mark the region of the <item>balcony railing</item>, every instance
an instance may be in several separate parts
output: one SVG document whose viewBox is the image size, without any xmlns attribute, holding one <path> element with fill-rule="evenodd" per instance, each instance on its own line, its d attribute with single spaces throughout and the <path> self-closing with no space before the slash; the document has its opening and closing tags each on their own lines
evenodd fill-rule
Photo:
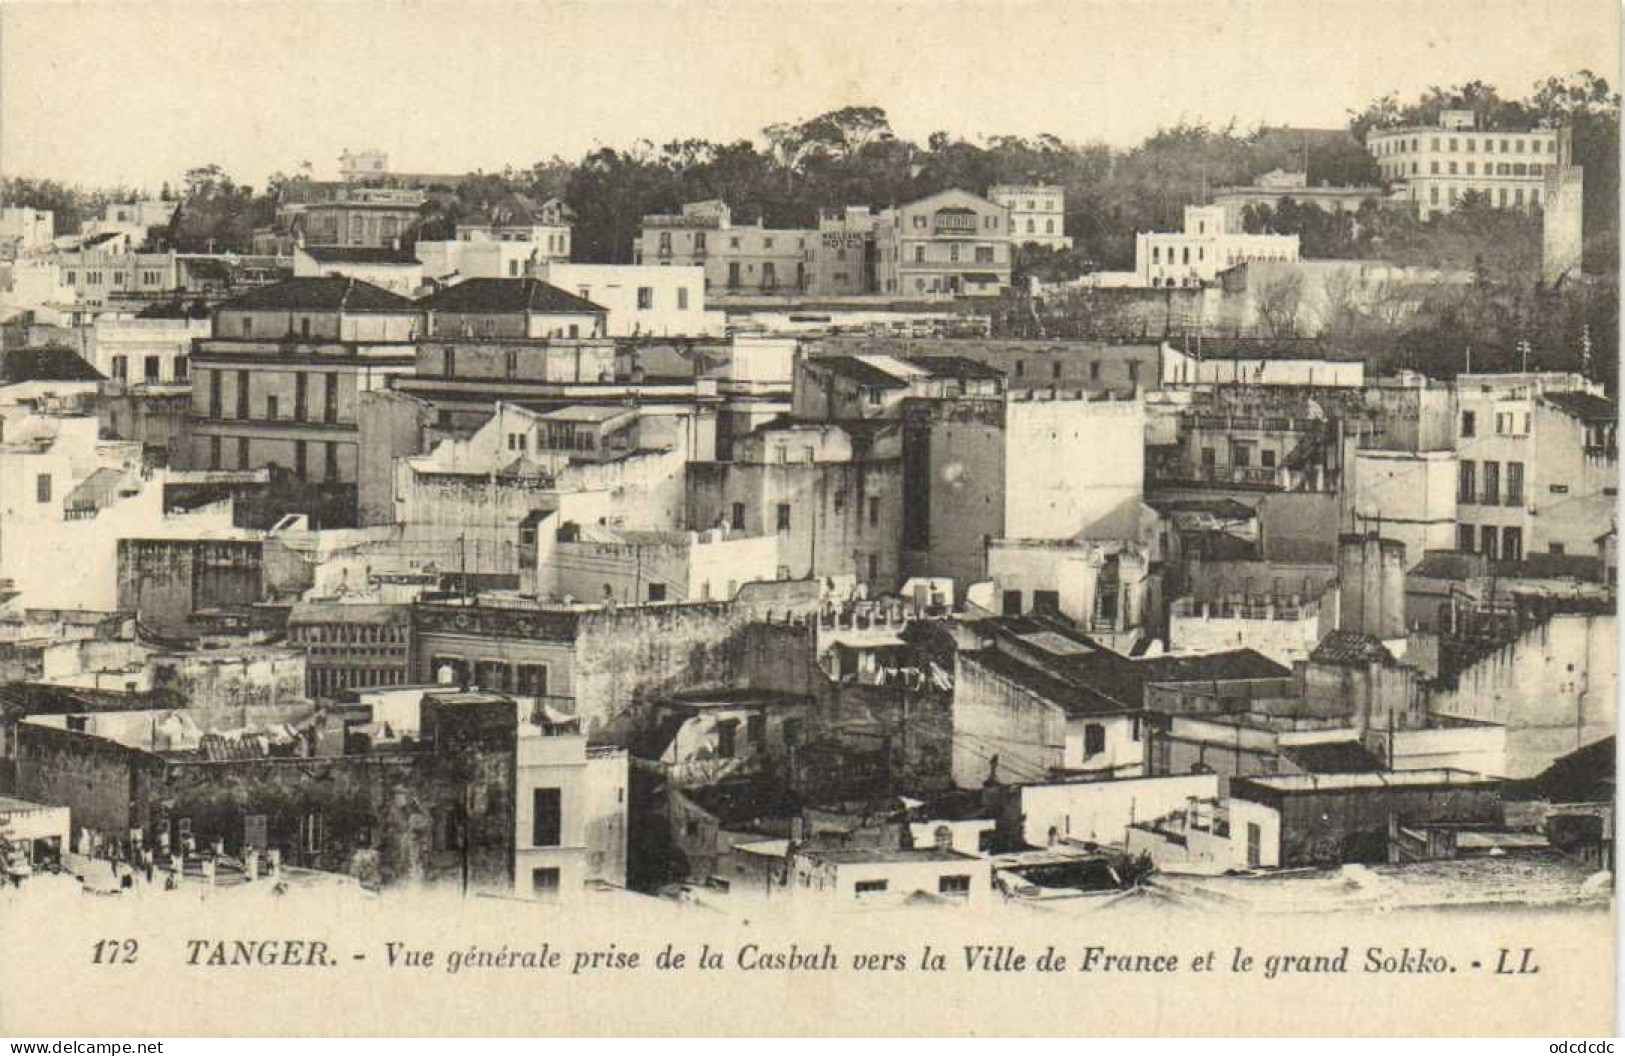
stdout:
<svg viewBox="0 0 1625 1056">
<path fill-rule="evenodd" d="M 1262 600 L 1223 600 L 1201 601 L 1191 598 L 1182 598 L 1172 604 L 1171 615 L 1182 618 L 1296 621 L 1314 617 L 1318 612 L 1318 603 L 1295 601 L 1288 599 L 1276 601 Z"/>
<path fill-rule="evenodd" d="M 1230 464 L 1198 464 L 1181 460 L 1162 463 L 1153 472 L 1154 478 L 1171 481 L 1191 481 L 1281 486 L 1280 469 L 1275 467 L 1238 466 Z"/>
</svg>

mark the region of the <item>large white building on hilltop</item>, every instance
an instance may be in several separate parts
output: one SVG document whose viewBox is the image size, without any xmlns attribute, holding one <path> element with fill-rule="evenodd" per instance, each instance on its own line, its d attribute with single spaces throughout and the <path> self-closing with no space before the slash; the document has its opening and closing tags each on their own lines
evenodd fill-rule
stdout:
<svg viewBox="0 0 1625 1056">
<path fill-rule="evenodd" d="M 1444 110 L 1438 126 L 1373 129 L 1367 134 L 1367 149 L 1374 156 L 1386 180 L 1394 186 L 1394 196 L 1415 204 L 1420 219 L 1451 210 L 1466 192 L 1486 193 L 1495 207 L 1529 209 L 1541 205 L 1546 172 L 1557 165 L 1557 131 L 1548 128 L 1524 131 L 1494 131 L 1476 128 L 1475 114 L 1469 110 Z"/>
</svg>

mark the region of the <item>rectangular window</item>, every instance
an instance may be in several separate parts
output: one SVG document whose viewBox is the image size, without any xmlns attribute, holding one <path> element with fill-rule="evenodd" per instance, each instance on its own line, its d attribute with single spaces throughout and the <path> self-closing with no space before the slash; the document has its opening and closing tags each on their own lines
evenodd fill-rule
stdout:
<svg viewBox="0 0 1625 1056">
<path fill-rule="evenodd" d="M 1277 455 L 1276 451 L 1272 449 L 1265 449 L 1260 452 L 1261 458 L 1261 465 L 1265 468 L 1275 468 Z"/>
<path fill-rule="evenodd" d="M 217 470 L 221 468 L 221 437 L 212 435 L 209 439 L 209 469 Z"/>
<path fill-rule="evenodd" d="M 730 759 L 735 757 L 737 749 L 737 720 L 721 720 L 716 723 L 717 741 L 717 754 L 719 758 Z"/>
<path fill-rule="evenodd" d="M 778 504 L 776 511 L 776 531 L 789 531 L 791 528 L 791 506 L 788 504 Z"/>
<path fill-rule="evenodd" d="M 305 421 L 308 402 L 308 375 L 303 372 L 295 374 L 295 390 L 294 421 Z"/>
<path fill-rule="evenodd" d="M 854 888 L 856 894 L 860 896 L 884 893 L 888 888 L 888 881 L 884 880 L 857 881 Z"/>
<path fill-rule="evenodd" d="M 307 461 L 307 442 L 303 439 L 294 441 L 294 449 L 295 463 L 294 470 L 296 479 L 303 481 L 307 479 L 308 466 Z"/>
<path fill-rule="evenodd" d="M 1105 749 L 1105 726 L 1095 723 L 1085 725 L 1084 736 L 1084 754 L 1086 758 L 1103 753 Z"/>
<path fill-rule="evenodd" d="M 276 421 L 279 417 L 279 397 L 275 395 L 269 395 L 266 400 L 266 416 L 267 420 Z"/>
<path fill-rule="evenodd" d="M 1524 499 L 1523 495 L 1524 481 L 1524 464 L 1520 462 L 1507 462 L 1507 468 L 1505 504 L 1509 506 L 1522 506 Z"/>
<path fill-rule="evenodd" d="M 1498 534 L 1496 526 L 1486 526 L 1481 527 L 1481 551 L 1490 561 L 1499 560 L 1498 539 Z"/>
<path fill-rule="evenodd" d="M 767 720 L 765 714 L 758 713 L 749 716 L 747 720 L 747 740 L 756 750 L 765 747 L 766 740 Z"/>
<path fill-rule="evenodd" d="M 325 446 L 324 469 L 324 479 L 329 482 L 337 482 L 340 478 L 338 451 L 338 445 L 334 442 L 327 442 Z"/>
<path fill-rule="evenodd" d="M 324 379 L 324 404 L 323 417 L 325 422 L 332 423 L 337 422 L 338 398 L 338 387 L 339 377 L 337 373 L 328 373 Z"/>
<path fill-rule="evenodd" d="M 736 502 L 732 504 L 731 529 L 743 531 L 745 528 L 745 504 Z"/>
<path fill-rule="evenodd" d="M 971 888 L 971 876 L 963 874 L 943 876 L 939 878 L 939 894 L 954 897 L 968 896 Z"/>
<path fill-rule="evenodd" d="M 666 600 L 666 585 L 661 583 L 650 583 L 647 587 L 647 600 L 651 602 L 662 602 Z"/>
<path fill-rule="evenodd" d="M 188 357 L 184 355 L 177 355 L 173 362 L 173 367 L 174 381 L 181 382 L 188 380 L 188 368 L 189 366 Z"/>
<path fill-rule="evenodd" d="M 237 440 L 237 458 L 238 468 L 245 470 L 249 468 L 250 447 L 248 438 L 240 436 Z"/>
<path fill-rule="evenodd" d="M 250 416 L 250 395 L 249 372 L 240 370 L 236 372 L 237 392 L 237 400 L 236 417 L 240 420 L 247 420 Z"/>
<path fill-rule="evenodd" d="M 1474 552 L 1475 533 L 1473 525 L 1458 525 L 1458 541 L 1457 548 L 1459 552 L 1466 553 Z"/>
<path fill-rule="evenodd" d="M 1458 502 L 1464 504 L 1473 504 L 1476 500 L 1476 463 L 1470 460 L 1463 460 L 1458 466 Z"/>
<path fill-rule="evenodd" d="M 127 380 L 128 373 L 127 366 L 127 357 L 123 355 L 115 355 L 112 359 L 112 376 L 115 381 L 123 381 Z"/>
<path fill-rule="evenodd" d="M 53 482 L 51 474 L 37 474 L 36 479 L 36 498 L 38 503 L 44 504 L 52 502 Z"/>
<path fill-rule="evenodd" d="M 637 308 L 640 310 L 651 310 L 654 305 L 654 291 L 652 287 L 639 287 L 637 291 Z"/>
<path fill-rule="evenodd" d="M 1482 502 L 1486 505 L 1495 505 L 1499 503 L 1500 497 L 1499 463 L 1494 461 L 1484 461 L 1483 466 L 1483 483 Z"/>
<path fill-rule="evenodd" d="M 559 787 L 533 789 L 532 847 L 552 847 L 560 845 L 562 830 L 562 791 Z"/>
<path fill-rule="evenodd" d="M 549 668 L 545 664 L 519 664 L 517 670 L 517 683 L 516 692 L 522 696 L 544 696 L 548 694 Z"/>
<path fill-rule="evenodd" d="M 1472 411 L 1463 411 L 1461 417 L 1461 424 L 1460 435 L 1465 438 L 1469 438 L 1476 435 L 1476 413 Z"/>
<path fill-rule="evenodd" d="M 1522 530 L 1518 527 L 1505 527 L 1502 533 L 1502 559 L 1511 562 L 1522 561 L 1523 555 Z"/>
<path fill-rule="evenodd" d="M 560 869 L 553 867 L 532 869 L 532 896 L 538 900 L 551 901 L 557 898 L 560 887 Z"/>
</svg>

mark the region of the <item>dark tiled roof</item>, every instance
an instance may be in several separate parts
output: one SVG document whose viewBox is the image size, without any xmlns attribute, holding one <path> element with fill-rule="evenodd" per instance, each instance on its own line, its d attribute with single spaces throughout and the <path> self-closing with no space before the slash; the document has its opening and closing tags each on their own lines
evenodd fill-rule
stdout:
<svg viewBox="0 0 1625 1056">
<path fill-rule="evenodd" d="M 1280 753 L 1305 772 L 1316 773 L 1337 773 L 1376 772 L 1384 769 L 1382 762 L 1356 741 L 1283 746 Z"/>
<path fill-rule="evenodd" d="M 1607 802 L 1613 801 L 1616 776 L 1616 739 L 1610 736 L 1574 751 L 1556 760 L 1538 776 L 1517 783 L 1515 795 L 1545 799 L 1557 803 Z"/>
<path fill-rule="evenodd" d="M 19 715 L 34 715 L 172 709 L 186 707 L 186 700 L 174 690 L 155 690 L 143 692 L 123 692 L 40 683 L 0 683 L 0 713 Z"/>
<path fill-rule="evenodd" d="M 369 283 L 347 277 L 303 277 L 289 279 L 251 291 L 223 303 L 218 307 L 222 310 L 294 310 L 405 314 L 413 312 L 416 306 L 411 300 Z"/>
<path fill-rule="evenodd" d="M 418 305 L 428 310 L 465 313 L 516 313 L 528 311 L 545 313 L 602 314 L 607 310 L 592 302 L 537 279 L 471 278 L 420 299 Z"/>
<path fill-rule="evenodd" d="M 228 737 L 214 732 L 202 735 L 197 748 L 198 754 L 209 762 L 249 761 L 261 759 L 267 755 L 266 744 L 263 739 L 251 736 Z"/>
<path fill-rule="evenodd" d="M 1062 678 L 1001 652 L 996 648 L 961 652 L 961 657 L 1061 708 L 1070 717 L 1111 714 L 1135 709 L 1137 705 L 1102 693 L 1082 683 L 1083 676 Z"/>
<path fill-rule="evenodd" d="M 1506 561 L 1496 562 L 1494 568 L 1497 576 L 1504 579 L 1573 579 L 1588 582 L 1601 582 L 1603 577 L 1602 561 L 1598 556 L 1579 554 L 1555 554 L 1538 552 L 1527 554 L 1521 561 Z"/>
<path fill-rule="evenodd" d="M 1312 652 L 1310 658 L 1313 662 L 1337 665 L 1349 665 L 1373 663 L 1394 663 L 1394 657 L 1381 642 L 1374 637 L 1344 630 L 1336 630 L 1328 633 Z"/>
<path fill-rule="evenodd" d="M 11 384 L 33 381 L 104 381 L 104 376 L 91 364 L 69 348 L 57 345 L 15 348 L 0 353 L 0 383 Z"/>
<path fill-rule="evenodd" d="M 1420 562 L 1409 570 L 1406 575 L 1444 580 L 1461 581 L 1485 574 L 1484 558 L 1479 554 L 1450 551 L 1427 551 Z"/>
<path fill-rule="evenodd" d="M 979 622 L 978 628 L 1006 641 L 1010 648 L 1045 655 L 1040 662 L 1030 662 L 994 647 L 964 654 L 987 668 L 1060 706 L 1071 715 L 1104 714 L 1142 708 L 1147 684 L 1285 678 L 1292 672 L 1250 648 L 1193 656 L 1127 657 L 1108 649 L 1056 619 L 1038 616 L 1001 618 Z"/>
<path fill-rule="evenodd" d="M 865 387 L 877 388 L 904 389 L 908 387 L 907 381 L 865 361 L 851 356 L 823 356 L 810 359 L 809 364 L 829 371 Z"/>
<path fill-rule="evenodd" d="M 1618 421 L 1618 411 L 1614 401 L 1585 392 L 1546 393 L 1543 398 L 1550 404 L 1573 417 L 1586 421 Z"/>
<path fill-rule="evenodd" d="M 1136 662 L 1145 683 L 1166 683 L 1170 682 L 1248 680 L 1283 678 L 1292 675 L 1290 670 L 1253 649 L 1238 649 L 1199 655 L 1150 657 Z"/>
<path fill-rule="evenodd" d="M 304 248 L 304 252 L 318 262 L 387 265 L 420 266 L 420 262 L 414 254 L 408 251 L 387 247 L 325 246 L 309 246 Z"/>
<path fill-rule="evenodd" d="M 978 380 L 995 380 L 1004 378 L 1006 373 L 992 366 L 970 358 L 958 356 L 926 355 L 909 356 L 907 361 L 928 371 L 934 376 Z"/>
</svg>

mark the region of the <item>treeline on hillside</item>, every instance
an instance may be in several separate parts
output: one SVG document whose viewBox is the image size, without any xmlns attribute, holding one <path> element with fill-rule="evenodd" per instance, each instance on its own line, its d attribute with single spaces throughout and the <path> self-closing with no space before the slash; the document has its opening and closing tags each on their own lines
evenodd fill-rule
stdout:
<svg viewBox="0 0 1625 1056">
<path fill-rule="evenodd" d="M 1216 187 L 1248 184 L 1270 169 L 1306 170 L 1310 184 L 1381 185 L 1381 175 L 1362 143 L 1370 128 L 1435 122 L 1442 108 L 1471 108 L 1488 127 L 1525 127 L 1546 121 L 1573 125 L 1578 159 L 1587 169 L 1588 265 L 1611 270 L 1617 245 L 1619 100 L 1604 80 L 1583 72 L 1539 82 L 1524 99 L 1504 98 L 1482 81 L 1431 90 L 1406 105 L 1391 94 L 1351 113 L 1346 129 L 1241 128 L 1188 122 L 1160 130 L 1130 150 L 1066 142 L 1054 136 L 995 135 L 976 142 L 939 130 L 920 143 L 896 135 L 881 107 L 855 105 L 807 119 L 769 125 L 757 139 L 722 143 L 696 139 L 600 148 L 573 162 L 557 157 L 500 173 L 476 174 L 456 187 L 433 189 L 414 237 L 447 238 L 456 223 L 518 192 L 540 199 L 561 196 L 576 210 L 575 255 L 583 261 L 626 262 L 643 214 L 676 210 L 683 202 L 723 197 L 743 223 L 761 220 L 770 226 L 813 226 L 821 208 L 851 204 L 883 208 L 956 186 L 983 193 L 992 184 L 1041 182 L 1064 187 L 1071 254 L 1037 254 L 1027 265 L 1050 277 L 1131 266 L 1136 231 L 1177 229 L 1185 205 L 1201 201 Z M 253 228 L 270 224 L 281 189 L 297 178 L 278 173 L 257 193 L 213 164 L 191 170 L 177 193 L 183 209 L 166 237 L 180 250 L 245 250 Z M 1254 222 L 1259 228 L 1300 234 L 1308 257 L 1418 256 L 1437 230 L 1404 228 L 1402 221 L 1350 224 L 1303 205 Z M 67 231 L 125 189 L 82 190 L 48 180 L 6 180 L 0 188 L 6 202 L 56 209 L 58 231 Z M 1488 231 L 1474 243 L 1439 260 L 1469 267 L 1477 250 L 1498 254 L 1502 231 Z"/>
</svg>

